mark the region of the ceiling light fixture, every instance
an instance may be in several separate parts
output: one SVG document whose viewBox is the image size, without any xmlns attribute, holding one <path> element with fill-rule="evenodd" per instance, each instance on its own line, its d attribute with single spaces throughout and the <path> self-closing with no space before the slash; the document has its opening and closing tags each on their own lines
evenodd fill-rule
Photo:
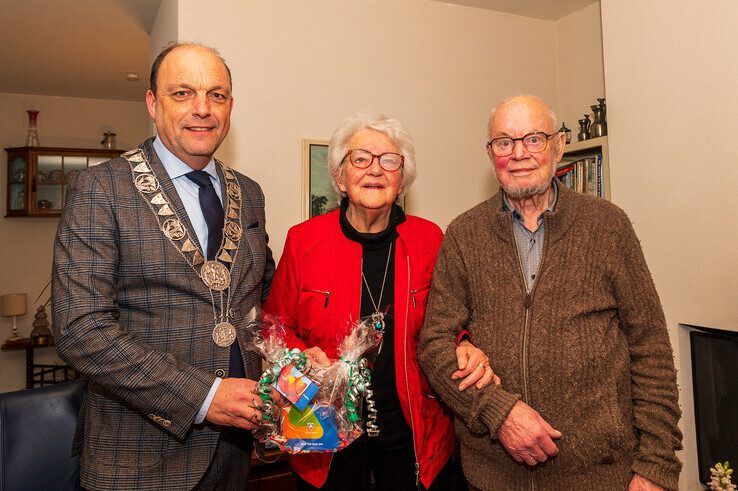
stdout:
<svg viewBox="0 0 738 491">
<path fill-rule="evenodd" d="M 134 82 L 139 80 L 139 76 L 138 73 L 132 72 L 126 72 L 125 75 L 126 80 L 130 82 Z"/>
</svg>

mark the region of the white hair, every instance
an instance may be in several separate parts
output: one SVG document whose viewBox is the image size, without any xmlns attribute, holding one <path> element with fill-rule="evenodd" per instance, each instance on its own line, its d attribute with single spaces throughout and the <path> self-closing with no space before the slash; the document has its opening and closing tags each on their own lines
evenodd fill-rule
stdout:
<svg viewBox="0 0 738 491">
<path fill-rule="evenodd" d="M 398 147 L 400 153 L 404 158 L 404 164 L 402 168 L 402 178 L 403 190 L 398 197 L 399 200 L 414 181 L 416 176 L 415 150 L 412 138 L 397 119 L 388 117 L 382 114 L 362 111 L 347 117 L 334 132 L 330 140 L 328 152 L 328 169 L 332 179 L 333 186 L 341 198 L 347 195 L 338 188 L 337 179 L 345 158 L 349 150 L 348 145 L 352 137 L 360 131 L 367 129 L 380 133 L 388 137 L 391 142 Z"/>
</svg>

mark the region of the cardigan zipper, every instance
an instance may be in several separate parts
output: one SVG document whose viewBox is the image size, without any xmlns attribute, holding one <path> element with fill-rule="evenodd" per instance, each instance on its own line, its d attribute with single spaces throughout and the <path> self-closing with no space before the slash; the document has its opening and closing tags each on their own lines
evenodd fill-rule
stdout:
<svg viewBox="0 0 738 491">
<path fill-rule="evenodd" d="M 408 405 L 408 411 L 411 419 L 410 423 L 413 435 L 412 436 L 414 456 L 415 458 L 415 466 L 416 488 L 420 490 L 420 468 L 417 455 L 417 450 L 415 440 L 415 432 L 417 429 L 414 423 L 414 417 L 412 407 L 412 403 L 409 383 L 408 368 L 408 349 L 407 345 L 408 341 L 408 337 L 407 333 L 408 329 L 408 324 L 410 293 L 413 293 L 408 289 L 408 295 L 405 309 L 403 353 L 404 361 L 404 371 Z M 410 257 L 407 255 L 407 269 L 408 287 L 410 283 Z M 414 294 L 413 295 L 413 301 L 415 301 Z"/>
<path fill-rule="evenodd" d="M 529 354 L 530 332 L 530 312 L 533 301 L 533 291 L 537 285 L 545 256 L 546 243 L 544 233 L 544 245 L 541 258 L 538 266 L 533 284 L 528 288 L 522 261 L 515 236 L 514 231 L 512 233 L 514 246 L 518 260 L 524 289 L 526 292 L 523 302 L 525 310 L 523 342 L 522 365 L 523 392 L 524 402 L 530 406 L 530 397 L 528 383 L 529 373 L 528 375 Z M 530 480 L 530 490 L 534 491 L 537 489 L 533 473 L 531 471 Z M 510 224 L 514 227 L 512 220 Z"/>
</svg>

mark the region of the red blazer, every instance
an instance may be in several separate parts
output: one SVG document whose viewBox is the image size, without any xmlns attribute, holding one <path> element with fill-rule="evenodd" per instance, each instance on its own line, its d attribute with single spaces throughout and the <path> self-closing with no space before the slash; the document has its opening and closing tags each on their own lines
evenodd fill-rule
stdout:
<svg viewBox="0 0 738 491">
<path fill-rule="evenodd" d="M 331 358 L 337 358 L 337 344 L 347 333 L 351 325 L 360 315 L 362 246 L 346 238 L 340 228 L 339 214 L 337 210 L 292 227 L 288 233 L 283 253 L 275 274 L 263 312 L 279 317 L 287 328 L 287 346 L 303 349 L 318 345 Z M 425 487 L 429 487 L 454 450 L 455 437 L 451 420 L 430 390 L 429 385 L 419 366 L 417 356 L 418 333 L 422 325 L 434 266 L 443 235 L 438 226 L 424 219 L 408 215 L 406 221 L 397 226 L 399 236 L 396 240 L 394 298 L 395 373 L 396 385 L 403 414 L 413 433 L 413 442 L 421 480 Z M 292 457 L 291 462 L 296 472 L 311 485 L 319 487 L 325 484 L 332 454 L 301 454 Z"/>
</svg>

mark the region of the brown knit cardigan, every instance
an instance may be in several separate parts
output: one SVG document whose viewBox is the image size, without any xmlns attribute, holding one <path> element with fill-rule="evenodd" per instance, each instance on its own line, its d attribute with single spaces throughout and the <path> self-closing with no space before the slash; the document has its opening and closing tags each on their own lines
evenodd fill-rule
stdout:
<svg viewBox="0 0 738 491">
<path fill-rule="evenodd" d="M 674 452 L 681 448 L 681 433 L 677 426 L 680 413 L 673 357 L 662 308 L 638 240 L 626 214 L 612 203 L 560 187 L 555 209 L 545 214 L 544 252 L 532 292 L 527 296 L 513 233 L 511 214 L 503 211 L 501 192 L 455 219 L 448 228 L 435 268 L 424 326 L 420 334 L 419 359 L 435 391 L 456 414 L 456 431 L 460 442 L 464 472 L 470 484 L 481 489 L 626 489 L 634 472 L 668 489 L 677 489 L 681 465 Z M 534 469 L 514 462 L 495 434 L 516 401 L 522 399 L 564 435 L 557 442 L 559 455 Z M 473 343 L 486 353 L 503 384 L 478 390 L 473 386 L 461 392 L 450 376 L 456 367 L 454 335 L 461 326 L 467 326 Z"/>
</svg>

